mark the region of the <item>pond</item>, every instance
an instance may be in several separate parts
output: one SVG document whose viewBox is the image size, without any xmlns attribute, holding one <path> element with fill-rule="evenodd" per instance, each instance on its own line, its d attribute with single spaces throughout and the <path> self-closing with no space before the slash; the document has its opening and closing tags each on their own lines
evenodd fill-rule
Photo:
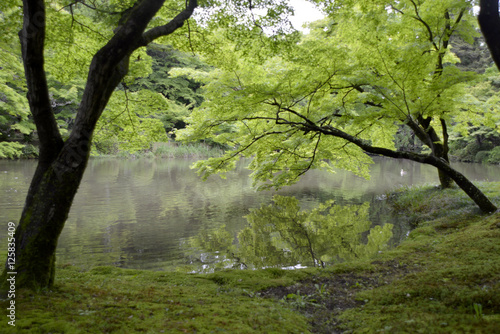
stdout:
<svg viewBox="0 0 500 334">
<path fill-rule="evenodd" d="M 252 188 L 248 170 L 242 164 L 224 180 L 215 175 L 203 183 L 190 166 L 193 161 L 184 159 L 142 159 L 134 160 L 112 159 L 91 159 L 58 244 L 57 262 L 88 268 L 98 265 L 112 265 L 127 268 L 162 270 L 210 271 L 222 267 L 294 267 L 330 264 L 356 257 L 369 256 L 397 244 L 407 235 L 409 228 L 404 221 L 396 221 L 381 196 L 399 186 L 438 182 L 436 170 L 431 167 L 403 160 L 377 159 L 371 169 L 371 180 L 366 180 L 340 170 L 335 174 L 319 171 L 310 171 L 295 185 L 276 191 L 257 192 Z M 27 190 L 36 166 L 36 161 L 12 161 L 0 160 L 0 221 L 3 227 L 0 231 L 0 240 L 6 240 L 7 222 L 19 220 Z M 476 164 L 453 164 L 470 179 L 496 181 L 500 179 L 499 167 Z M 279 195 L 272 206 L 274 195 Z"/>
</svg>

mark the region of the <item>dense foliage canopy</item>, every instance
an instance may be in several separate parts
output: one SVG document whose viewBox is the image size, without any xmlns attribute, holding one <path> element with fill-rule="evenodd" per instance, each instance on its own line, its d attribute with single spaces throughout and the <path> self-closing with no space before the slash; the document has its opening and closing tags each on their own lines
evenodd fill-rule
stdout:
<svg viewBox="0 0 500 334">
<path fill-rule="evenodd" d="M 474 186 L 462 184 L 463 176 L 449 173 L 449 124 L 484 125 L 495 127 L 496 105 L 479 103 L 465 92 L 466 85 L 476 78 L 476 73 L 462 71 L 453 65 L 460 60 L 450 51 L 450 38 L 455 35 L 472 44 L 477 34 L 469 0 L 436 1 L 342 1 L 325 8 L 329 18 L 312 25 L 312 32 L 297 44 L 273 53 L 263 53 L 259 44 L 250 52 L 243 50 L 219 33 L 213 39 L 226 41 L 219 52 L 211 52 L 206 59 L 218 69 L 205 75 L 206 102 L 188 119 L 189 127 L 179 133 L 187 140 L 208 138 L 234 148 L 224 156 L 195 164 L 205 176 L 229 170 L 241 156 L 252 156 L 253 178 L 263 187 L 288 185 L 294 182 L 310 168 L 343 168 L 368 178 L 368 166 L 372 159 L 364 153 L 376 154 L 428 163 L 438 168 L 442 187 L 450 187 L 452 179 L 468 192 Z M 421 153 L 395 150 L 394 138 L 401 126 L 406 126 L 428 149 Z M 490 203 L 481 208 L 491 210 L 495 207 Z"/>
</svg>

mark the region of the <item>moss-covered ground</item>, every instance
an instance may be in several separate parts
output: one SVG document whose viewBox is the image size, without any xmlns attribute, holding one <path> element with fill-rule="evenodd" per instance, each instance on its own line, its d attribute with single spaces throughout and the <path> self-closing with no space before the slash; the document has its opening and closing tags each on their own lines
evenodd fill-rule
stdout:
<svg viewBox="0 0 500 334">
<path fill-rule="evenodd" d="M 443 191 L 430 187 L 404 190 L 388 197 L 394 208 L 413 223 L 416 227 L 402 244 L 394 249 L 380 254 L 374 259 L 340 264 L 324 269 L 308 269 L 291 271 L 276 269 L 253 271 L 226 271 L 205 275 L 129 270 L 107 267 L 98 267 L 85 272 L 70 266 L 58 266 L 56 284 L 51 290 L 33 291 L 16 291 L 16 327 L 9 326 L 7 316 L 1 316 L 0 333 L 278 333 L 500 333 L 500 213 L 482 216 L 458 188 Z M 500 200 L 498 183 L 485 183 L 480 187 L 499 205 Z M 0 306 L 5 314 L 9 302 L 1 301 Z"/>
<path fill-rule="evenodd" d="M 500 333 L 500 213 L 481 215 L 473 204 L 459 189 L 441 190 L 434 187 L 424 187 L 404 190 L 389 197 L 393 207 L 414 224 L 415 228 L 400 246 L 390 251 L 380 254 L 374 259 L 337 265 L 324 270 L 310 279 L 288 287 L 268 289 L 267 294 L 288 299 L 294 304 L 296 291 L 305 296 L 311 296 L 309 304 L 301 305 L 302 313 L 307 315 L 313 324 L 312 331 L 325 333 Z M 498 204 L 500 183 L 487 183 L 480 187 Z"/>
</svg>

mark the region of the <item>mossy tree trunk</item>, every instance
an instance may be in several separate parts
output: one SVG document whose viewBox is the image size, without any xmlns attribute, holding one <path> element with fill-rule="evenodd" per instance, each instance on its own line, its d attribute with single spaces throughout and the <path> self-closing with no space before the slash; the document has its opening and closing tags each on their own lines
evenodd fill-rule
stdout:
<svg viewBox="0 0 500 334">
<path fill-rule="evenodd" d="M 147 25 L 162 6 L 164 1 L 154 0 L 142 0 L 137 2 L 121 19 L 114 35 L 105 46 L 96 53 L 92 60 L 82 100 L 79 106 L 73 129 L 68 139 L 64 142 L 59 132 L 51 106 L 44 67 L 44 47 L 46 23 L 45 4 L 44 0 L 23 0 L 23 29 L 19 32 L 28 91 L 28 99 L 40 141 L 40 153 L 38 165 L 30 186 L 21 218 L 15 233 L 15 249 L 16 261 L 14 271 L 6 261 L 2 277 L 2 287 L 6 288 L 6 277 L 8 272 L 16 271 L 16 287 L 38 288 L 49 287 L 53 284 L 55 275 L 55 253 L 59 236 L 63 228 L 87 164 L 92 137 L 96 124 L 112 93 L 126 74 L 131 53 L 141 46 L 145 46 L 160 36 L 166 36 L 179 29 L 192 14 L 197 4 L 197 0 L 190 0 L 185 9 L 165 25 L 146 30 Z"/>
<path fill-rule="evenodd" d="M 15 271 L 17 272 L 16 285 L 22 287 L 36 288 L 51 286 L 54 281 L 55 267 L 55 254 L 58 238 L 63 228 L 73 200 L 78 188 L 84 172 L 88 156 L 88 149 L 91 143 L 87 137 L 76 140 L 67 141 L 57 159 L 50 164 L 39 164 L 32 182 L 21 218 L 15 234 L 16 246 L 16 260 Z M 69 157 L 67 152 L 78 152 L 78 155 L 71 153 Z"/>
</svg>

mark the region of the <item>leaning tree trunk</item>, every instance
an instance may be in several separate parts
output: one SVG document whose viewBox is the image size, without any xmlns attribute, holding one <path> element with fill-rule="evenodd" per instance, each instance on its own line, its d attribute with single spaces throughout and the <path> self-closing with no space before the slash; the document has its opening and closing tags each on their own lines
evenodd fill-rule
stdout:
<svg viewBox="0 0 500 334">
<path fill-rule="evenodd" d="M 496 211 L 497 207 L 491 202 L 487 196 L 468 179 L 462 174 L 450 166 L 448 162 L 433 155 L 427 155 L 404 151 L 401 152 L 385 148 L 372 146 L 369 141 L 366 141 L 329 125 L 325 126 L 318 126 L 311 121 L 305 122 L 301 125 L 301 130 L 308 131 L 314 131 L 340 138 L 352 143 L 368 153 L 399 159 L 406 159 L 421 163 L 432 165 L 445 175 L 450 178 L 469 196 L 483 212 L 488 213 Z"/>
<path fill-rule="evenodd" d="M 410 152 L 397 152 L 383 148 L 373 147 L 360 141 L 356 137 L 356 141 L 351 141 L 369 153 L 377 154 L 383 156 L 410 160 L 431 165 L 437 168 L 439 172 L 449 178 L 459 186 L 476 204 L 482 212 L 489 213 L 495 212 L 497 208 L 484 193 L 465 176 L 450 166 L 450 165 L 445 159 L 437 157 L 433 155 L 423 155 Z"/>
<path fill-rule="evenodd" d="M 376 148 L 372 148 L 366 152 L 376 153 L 384 156 L 407 159 L 431 165 L 437 168 L 441 173 L 454 182 L 470 197 L 483 212 L 488 213 L 496 212 L 497 208 L 484 193 L 467 178 L 462 174 L 450 166 L 450 164 L 442 158 L 438 158 L 432 155 L 428 156 L 420 155 L 407 152 L 394 152 L 390 150 Z"/>
<path fill-rule="evenodd" d="M 356 141 L 361 144 L 351 141 L 363 149 L 367 152 L 393 158 L 406 159 L 431 165 L 437 168 L 439 172 L 449 178 L 459 186 L 476 204 L 483 212 L 488 213 L 496 212 L 497 208 L 484 193 L 465 176 L 450 166 L 450 165 L 445 159 L 437 157 L 433 155 L 423 155 L 410 152 L 398 152 L 382 148 L 374 147 L 365 144 L 359 141 Z"/>
</svg>

